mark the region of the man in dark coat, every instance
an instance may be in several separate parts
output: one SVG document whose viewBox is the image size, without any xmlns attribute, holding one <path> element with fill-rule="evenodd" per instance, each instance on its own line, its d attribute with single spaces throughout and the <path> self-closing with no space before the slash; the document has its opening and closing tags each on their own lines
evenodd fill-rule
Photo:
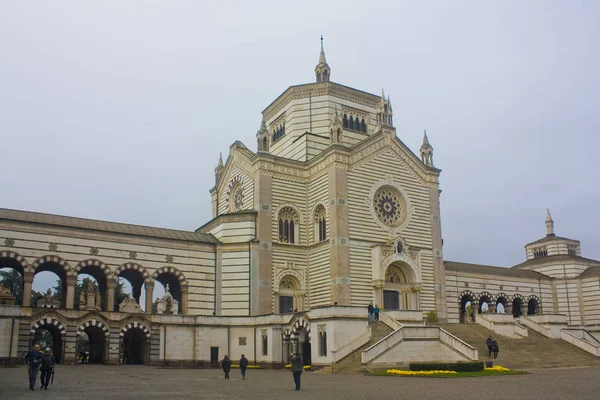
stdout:
<svg viewBox="0 0 600 400">
<path fill-rule="evenodd" d="M 229 375 L 232 363 L 228 356 L 226 354 L 222 362 L 222 367 L 225 374 L 225 379 L 229 380 Z"/>
<path fill-rule="evenodd" d="M 48 385 L 54 369 L 55 361 L 54 357 L 50 348 L 46 348 L 42 361 L 40 369 L 41 373 L 41 385 L 40 389 L 48 390 Z"/>
<path fill-rule="evenodd" d="M 497 358 L 499 351 L 499 346 L 497 342 L 497 341 L 494 340 L 492 346 L 492 348 L 495 360 Z"/>
<path fill-rule="evenodd" d="M 368 309 L 369 323 L 373 321 L 373 316 L 375 308 L 374 307 L 372 302 L 368 305 Z"/>
<path fill-rule="evenodd" d="M 239 364 L 240 365 L 240 369 L 243 380 L 245 380 L 246 368 L 247 370 L 248 363 L 248 359 L 244 356 L 246 355 L 242 354 Z"/>
<path fill-rule="evenodd" d="M 31 351 L 27 354 L 26 359 L 26 363 L 28 364 L 28 368 L 29 380 L 30 384 L 29 386 L 30 390 L 34 390 L 34 386 L 36 381 L 38 372 L 43 359 L 43 355 L 40 351 L 40 345 L 35 345 Z"/>
<path fill-rule="evenodd" d="M 290 359 L 291 364 L 291 368 L 293 375 L 294 381 L 296 386 L 295 390 L 299 392 L 301 382 L 300 378 L 303 371 L 303 361 L 300 353 L 293 353 Z"/>
<path fill-rule="evenodd" d="M 487 338 L 486 343 L 489 353 L 489 357 L 493 356 L 492 355 L 493 349 L 493 341 L 491 337 L 491 336 Z"/>
</svg>

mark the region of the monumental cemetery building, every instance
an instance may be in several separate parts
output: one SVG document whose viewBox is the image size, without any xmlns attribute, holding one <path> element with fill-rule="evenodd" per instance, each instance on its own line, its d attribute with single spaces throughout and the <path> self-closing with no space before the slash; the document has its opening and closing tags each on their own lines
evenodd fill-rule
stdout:
<svg viewBox="0 0 600 400">
<path fill-rule="evenodd" d="M 8 288 L 0 288 L 0 361 L 17 363 L 42 328 L 51 334 L 55 353 L 62 363 L 76 363 L 79 343 L 87 334 L 91 361 L 110 364 L 133 363 L 202 366 L 218 363 L 226 353 L 235 360 L 243 353 L 254 363 L 269 366 L 282 366 L 292 351 L 299 350 L 312 366 L 331 365 L 358 350 L 365 366 L 419 360 L 476 360 L 478 351 L 443 329 L 443 323 L 478 322 L 502 334 L 515 335 L 528 328 L 560 338 L 562 329 L 576 328 L 579 336 L 600 337 L 600 262 L 583 257 L 579 241 L 556 236 L 549 211 L 546 218 L 546 236 L 525 246 L 525 261 L 510 268 L 446 261 L 443 257 L 440 206 L 440 171 L 434 164 L 434 151 L 425 133 L 421 148 L 414 152 L 403 143 L 395 128 L 392 102 L 383 94 L 372 94 L 331 81 L 331 72 L 322 47 L 313 83 L 290 86 L 263 110 L 255 151 L 238 141 L 232 144 L 227 159 L 218 159 L 214 187 L 210 188 L 213 218 L 192 232 L 6 209 L 0 209 L 0 268 L 15 269 L 23 279 L 20 303 Z M 32 301 L 32 283 L 41 271 L 54 271 L 61 281 L 60 296 L 51 293 Z M 376 340 L 367 320 L 366 306 L 371 302 L 383 308 L 380 321 L 390 330 Z M 133 296 L 115 305 L 115 290 L 120 277 L 130 282 Z M 93 275 L 97 283 L 76 292 L 78 274 Z M 153 293 L 157 281 L 168 289 L 159 299 Z M 143 292 L 146 304 L 139 304 Z"/>
</svg>

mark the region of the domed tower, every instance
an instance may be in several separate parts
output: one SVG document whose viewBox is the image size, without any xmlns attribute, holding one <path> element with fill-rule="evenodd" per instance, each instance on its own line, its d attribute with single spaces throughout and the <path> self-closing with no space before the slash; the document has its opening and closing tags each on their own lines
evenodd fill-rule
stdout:
<svg viewBox="0 0 600 400">
<path fill-rule="evenodd" d="M 321 35 L 321 50 L 318 64 L 315 69 L 316 81 L 317 83 L 322 82 L 329 82 L 331 70 L 328 64 L 327 64 L 323 46 L 323 38 Z"/>
</svg>

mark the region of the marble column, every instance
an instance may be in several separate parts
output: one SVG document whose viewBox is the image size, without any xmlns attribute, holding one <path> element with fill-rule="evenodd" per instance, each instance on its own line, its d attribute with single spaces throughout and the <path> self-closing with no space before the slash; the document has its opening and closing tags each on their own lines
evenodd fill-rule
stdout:
<svg viewBox="0 0 600 400">
<path fill-rule="evenodd" d="M 181 288 L 181 305 L 180 303 L 181 314 L 188 314 L 188 300 L 189 286 L 187 285 L 182 285 Z"/>
<path fill-rule="evenodd" d="M 32 272 L 24 272 L 23 280 L 24 284 L 23 293 L 22 306 L 25 307 L 31 307 L 31 303 L 32 285 L 34 277 L 34 273 Z"/>
<path fill-rule="evenodd" d="M 107 282 L 106 303 L 106 311 L 110 312 L 114 311 L 115 291 L 116 285 L 117 287 L 117 282 L 115 278 L 110 278 L 106 280 L 108 281 Z"/>
<path fill-rule="evenodd" d="M 336 163 L 329 167 L 328 176 L 329 216 L 329 227 L 331 248 L 330 253 L 331 303 L 343 306 L 351 306 L 351 284 L 349 254 L 349 229 L 348 225 L 347 184 L 347 165 L 340 163 Z"/>
<path fill-rule="evenodd" d="M 153 298 L 153 291 L 155 283 L 153 282 L 145 282 L 145 312 L 149 314 L 153 313 L 152 312 Z"/>
<path fill-rule="evenodd" d="M 77 282 L 77 278 L 76 274 L 75 276 L 70 275 L 68 276 L 67 277 L 67 284 L 66 303 L 65 305 L 66 309 L 74 309 L 74 305 L 75 289 Z"/>
</svg>

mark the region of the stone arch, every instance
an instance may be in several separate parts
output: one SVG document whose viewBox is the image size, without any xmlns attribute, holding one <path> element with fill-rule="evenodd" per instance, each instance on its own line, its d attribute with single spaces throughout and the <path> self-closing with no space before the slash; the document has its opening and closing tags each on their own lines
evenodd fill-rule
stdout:
<svg viewBox="0 0 600 400">
<path fill-rule="evenodd" d="M 114 274 L 118 278 L 120 274 L 125 271 L 131 270 L 135 271 L 141 275 L 142 276 L 145 283 L 150 282 L 152 279 L 150 274 L 149 273 L 142 265 L 135 263 L 128 262 L 119 266 L 116 270 Z"/>
<path fill-rule="evenodd" d="M 86 328 L 91 327 L 97 327 L 101 329 L 105 336 L 109 336 L 110 330 L 104 323 L 94 318 L 92 318 L 80 324 L 79 325 L 77 329 L 77 333 L 84 332 Z"/>
<path fill-rule="evenodd" d="M 90 267 L 96 267 L 100 269 L 104 274 L 107 279 L 112 278 L 112 271 L 110 267 L 102 261 L 95 259 L 88 259 L 78 263 L 73 270 L 73 274 L 78 275 L 83 268 Z"/>
<path fill-rule="evenodd" d="M 31 266 L 31 270 L 35 273 L 38 273 L 37 269 L 42 265 L 46 263 L 51 263 L 60 265 L 64 271 L 66 277 L 74 274 L 68 262 L 59 256 L 47 255 L 39 258 L 35 260 Z"/>
<path fill-rule="evenodd" d="M 490 293 L 486 291 L 484 291 L 479 294 L 477 298 L 478 308 L 478 313 L 482 313 L 483 311 L 482 307 L 483 303 L 487 303 L 488 308 L 489 312 L 495 311 L 495 300 L 494 296 Z"/>
<path fill-rule="evenodd" d="M 539 297 L 535 295 L 530 295 L 527 299 L 527 315 L 534 315 L 541 314 L 541 303 Z"/>
<path fill-rule="evenodd" d="M 37 329 L 46 325 L 51 325 L 56 327 L 60 332 L 62 336 L 66 336 L 66 327 L 64 323 L 54 317 L 50 316 L 44 316 L 46 317 L 39 318 L 31 325 L 30 332 L 33 335 Z"/>
<path fill-rule="evenodd" d="M 461 292 L 458 298 L 459 302 L 459 318 L 460 322 L 475 322 L 475 315 L 474 317 L 475 312 L 474 308 L 476 304 L 477 297 L 474 293 L 469 290 L 465 290 Z M 469 314 L 467 309 L 467 305 L 470 301 L 471 307 L 471 313 Z"/>
<path fill-rule="evenodd" d="M 177 279 L 179 281 L 180 285 L 188 285 L 187 280 L 182 272 L 180 271 L 176 268 L 172 267 L 164 266 L 155 271 L 152 276 L 152 281 L 156 281 L 159 275 L 163 274 L 167 274 L 174 275 Z"/>
<path fill-rule="evenodd" d="M 145 324 L 138 321 L 134 321 L 126 323 L 122 326 L 121 326 L 119 335 L 122 339 L 128 330 L 137 328 L 142 330 L 144 333 L 147 339 L 149 339 L 151 335 L 151 331 L 150 330 Z"/>
<path fill-rule="evenodd" d="M 524 314 L 523 313 L 523 307 L 527 307 L 527 302 L 524 297 L 520 294 L 514 294 L 511 299 L 512 303 L 512 313 L 514 317 L 519 317 Z"/>
<path fill-rule="evenodd" d="M 410 271 L 411 279 L 413 283 L 417 283 L 421 282 L 421 271 L 417 263 L 409 256 L 405 253 L 392 253 L 384 258 L 380 264 L 379 273 L 379 279 L 385 279 L 385 273 L 392 264 L 400 262 L 406 264 L 410 267 Z"/>
<path fill-rule="evenodd" d="M 501 304 L 504 310 L 504 313 L 507 313 L 507 305 L 512 304 L 509 298 L 509 296 L 502 292 L 501 292 L 496 295 L 495 300 L 496 305 L 495 306 L 495 310 L 497 314 L 498 312 L 498 305 Z"/>
<path fill-rule="evenodd" d="M 304 278 L 301 273 L 295 270 L 281 270 L 276 276 L 276 282 L 279 288 L 279 285 L 284 278 L 289 277 L 293 278 L 296 282 L 298 285 L 298 289 L 304 290 Z"/>
<path fill-rule="evenodd" d="M 0 258 L 13 259 L 16 265 L 20 266 L 19 271 L 22 275 L 26 272 L 33 272 L 33 269 L 30 268 L 29 265 L 24 257 L 17 253 L 12 251 L 4 251 L 0 252 Z"/>
<path fill-rule="evenodd" d="M 302 317 L 301 317 L 296 320 L 291 329 L 291 333 L 290 337 L 297 340 L 300 333 L 305 328 L 309 338 L 310 338 L 310 327 L 307 321 Z"/>
<path fill-rule="evenodd" d="M 303 276 L 298 271 L 288 270 L 283 270 L 277 274 L 276 280 L 275 299 L 276 311 L 279 313 L 285 313 L 303 311 L 304 307 L 304 294 L 305 292 Z"/>
</svg>

